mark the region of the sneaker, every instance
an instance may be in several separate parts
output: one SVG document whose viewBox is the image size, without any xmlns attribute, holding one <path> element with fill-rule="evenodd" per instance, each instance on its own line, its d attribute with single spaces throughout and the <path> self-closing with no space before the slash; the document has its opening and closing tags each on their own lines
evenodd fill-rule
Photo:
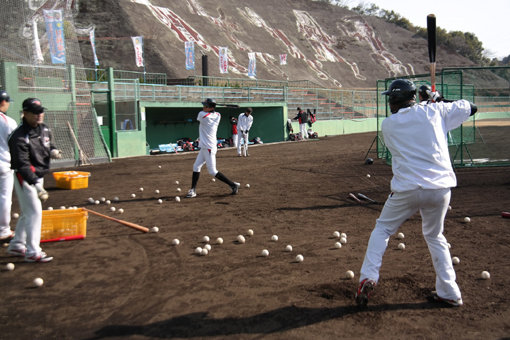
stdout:
<svg viewBox="0 0 510 340">
<path fill-rule="evenodd" d="M 369 298 L 376 285 L 376 281 L 369 279 L 363 279 L 365 280 L 361 281 L 359 286 L 355 297 L 356 301 L 359 306 L 366 306 Z"/>
<path fill-rule="evenodd" d="M 7 252 L 8 254 L 12 256 L 19 257 L 24 257 L 26 252 L 26 250 L 24 249 L 9 249 L 8 247 Z"/>
<path fill-rule="evenodd" d="M 197 196 L 197 195 L 195 191 L 195 189 L 190 189 L 187 194 L 186 197 L 189 198 L 193 198 Z"/>
<path fill-rule="evenodd" d="M 432 291 L 431 300 L 435 302 L 438 302 L 445 303 L 453 307 L 459 307 L 463 305 L 463 302 L 461 298 L 457 299 L 458 300 L 453 300 L 442 298 L 438 296 L 436 291 Z"/>
<path fill-rule="evenodd" d="M 41 253 L 27 257 L 26 255 L 25 258 L 25 262 L 35 262 L 44 263 L 49 262 L 53 260 L 53 257 L 48 256 L 45 252 L 41 252 Z"/>
<path fill-rule="evenodd" d="M 238 192 L 240 185 L 240 183 L 236 182 L 234 182 L 234 186 L 232 188 L 232 195 L 236 195 Z"/>
<path fill-rule="evenodd" d="M 8 243 L 14 238 L 15 234 L 12 230 L 10 233 L 10 234 L 0 237 L 0 242 L 7 243 Z"/>
</svg>

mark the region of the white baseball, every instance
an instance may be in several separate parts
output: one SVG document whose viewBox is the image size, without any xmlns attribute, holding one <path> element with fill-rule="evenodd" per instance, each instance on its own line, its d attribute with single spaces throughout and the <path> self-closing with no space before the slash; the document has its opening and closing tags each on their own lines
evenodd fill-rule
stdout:
<svg viewBox="0 0 510 340">
<path fill-rule="evenodd" d="M 490 279 L 490 273 L 487 271 L 482 271 L 481 274 L 481 278 L 487 280 L 485 279 Z"/>
<path fill-rule="evenodd" d="M 271 240 L 275 242 L 278 241 L 278 236 L 276 235 L 272 235 Z"/>
<path fill-rule="evenodd" d="M 453 210 L 452 209 L 451 205 L 449 205 L 448 208 L 449 211 Z"/>
<path fill-rule="evenodd" d="M 347 243 L 347 239 L 343 237 L 340 238 L 340 243 L 342 244 L 346 244 Z"/>
<path fill-rule="evenodd" d="M 245 242 L 245 237 L 242 235 L 238 235 L 237 237 L 237 241 L 242 244 L 246 243 Z"/>
<path fill-rule="evenodd" d="M 142 188 L 141 186 L 139 189 L 140 192 L 143 192 L 144 190 L 143 186 Z"/>
<path fill-rule="evenodd" d="M 471 221 L 470 217 L 465 217 L 463 221 L 466 223 L 469 223 Z"/>
<path fill-rule="evenodd" d="M 12 263 L 7 263 L 5 267 L 7 271 L 13 271 L 15 269 L 15 265 Z"/>
<path fill-rule="evenodd" d="M 116 208 L 114 207 L 110 207 L 110 211 L 115 212 L 116 210 Z"/>
<path fill-rule="evenodd" d="M 214 182 L 217 180 L 215 178 L 211 178 L 211 181 Z"/>
<path fill-rule="evenodd" d="M 456 265 L 460 263 L 460 259 L 458 257 L 454 257 L 452 258 L 452 262 L 455 266 Z"/>
<path fill-rule="evenodd" d="M 171 245 L 179 245 L 180 244 L 180 240 L 178 239 L 173 239 L 171 243 L 173 244 Z"/>
<path fill-rule="evenodd" d="M 265 257 L 269 256 L 269 251 L 267 249 L 263 249 L 261 252 L 261 255 Z"/>
<path fill-rule="evenodd" d="M 405 237 L 404 233 L 400 232 L 397 234 L 397 239 L 404 239 Z"/>
<path fill-rule="evenodd" d="M 177 190 L 176 188 L 177 192 L 181 192 L 182 191 L 181 188 L 177 188 Z"/>
<path fill-rule="evenodd" d="M 136 197 L 136 194 L 132 193 L 134 194 L 131 194 L 131 197 L 134 198 Z"/>
<path fill-rule="evenodd" d="M 163 200 L 162 199 L 158 199 L 158 203 L 161 204 L 163 203 Z"/>
<path fill-rule="evenodd" d="M 175 181 L 175 184 L 178 185 L 179 185 L 179 181 Z"/>
<path fill-rule="evenodd" d="M 158 233 L 159 232 L 159 228 L 156 226 L 155 226 L 151 228 L 151 232 Z"/>
<path fill-rule="evenodd" d="M 209 251 L 205 248 L 202 248 L 201 255 L 203 256 L 208 255 Z"/>
<path fill-rule="evenodd" d="M 111 201 L 110 200 L 106 200 L 105 204 L 106 203 L 108 205 L 112 204 L 111 203 Z"/>
<path fill-rule="evenodd" d="M 105 202 L 106 200 L 106 198 L 105 197 L 101 197 L 100 200 L 101 202 Z"/>
<path fill-rule="evenodd" d="M 201 255 L 202 251 L 202 248 L 201 247 L 197 247 L 196 249 L 195 247 L 195 254 Z"/>
<path fill-rule="evenodd" d="M 17 213 L 15 213 L 12 215 L 14 219 L 18 219 L 19 218 L 19 214 Z"/>
<path fill-rule="evenodd" d="M 340 236 L 340 238 L 344 238 L 347 239 L 347 234 L 345 233 L 341 233 Z"/>
<path fill-rule="evenodd" d="M 346 270 L 345 277 L 345 278 L 350 279 L 354 278 L 354 272 L 350 270 L 348 270 L 347 272 Z"/>
<path fill-rule="evenodd" d="M 303 255 L 299 254 L 296 256 L 296 261 L 299 262 L 303 262 L 304 260 L 304 259 Z"/>
<path fill-rule="evenodd" d="M 125 209 L 121 208 L 116 211 L 119 211 L 117 212 L 121 214 L 125 211 L 123 210 Z"/>
<path fill-rule="evenodd" d="M 216 243 L 221 245 L 222 243 L 223 245 L 223 238 L 219 237 L 216 239 Z"/>
<path fill-rule="evenodd" d="M 100 203 L 100 201 L 99 200 L 95 200 L 94 204 L 95 203 L 97 205 L 101 204 Z"/>
<path fill-rule="evenodd" d="M 449 243 L 447 243 L 448 248 L 451 249 L 451 244 Z"/>
<path fill-rule="evenodd" d="M 250 188 L 250 184 L 247 183 L 245 186 L 247 187 L 245 188 Z"/>
<path fill-rule="evenodd" d="M 366 177 L 369 178 L 372 176 L 369 174 L 367 174 Z"/>
<path fill-rule="evenodd" d="M 399 243 L 398 245 L 398 249 L 403 250 L 405 250 L 405 244 L 403 243 Z"/>
<path fill-rule="evenodd" d="M 337 247 L 337 249 L 342 247 L 342 244 L 340 242 L 336 242 L 334 245 L 336 249 Z"/>
<path fill-rule="evenodd" d="M 207 236 L 203 236 L 202 241 L 206 243 L 208 243 L 210 241 L 210 237 L 206 235 Z"/>
<path fill-rule="evenodd" d="M 53 207 L 48 207 L 47 210 L 51 211 L 52 209 L 53 211 Z"/>
<path fill-rule="evenodd" d="M 65 210 L 66 208 L 66 206 L 60 206 L 61 211 L 62 210 Z"/>
<path fill-rule="evenodd" d="M 248 229 L 247 233 L 249 236 L 253 236 L 254 235 L 254 231 L 252 229 Z"/>
<path fill-rule="evenodd" d="M 155 194 L 159 194 L 160 192 L 160 190 L 156 189 L 155 192 Z"/>
<path fill-rule="evenodd" d="M 210 251 L 212 247 L 211 246 L 210 244 L 205 244 L 204 247 L 204 249 L 208 249 L 206 250 Z"/>
<path fill-rule="evenodd" d="M 33 281 L 34 285 L 37 287 L 41 287 L 44 283 L 44 282 L 42 278 L 35 278 Z"/>
<path fill-rule="evenodd" d="M 117 196 L 113 198 L 113 201 L 117 201 L 115 202 L 119 201 L 119 196 L 118 198 Z"/>
<path fill-rule="evenodd" d="M 181 200 L 179 196 L 176 196 L 175 199 L 176 202 L 180 202 L 180 200 Z"/>
<path fill-rule="evenodd" d="M 339 238 L 340 236 L 340 232 L 336 231 L 335 232 L 334 230 L 333 235 L 335 238 Z"/>
<path fill-rule="evenodd" d="M 94 203 L 94 199 L 91 197 L 89 197 L 87 201 L 92 204 Z"/>
<path fill-rule="evenodd" d="M 159 166 L 157 167 L 161 169 L 163 167 L 161 165 L 157 165 Z"/>
<path fill-rule="evenodd" d="M 290 252 L 292 252 L 293 248 L 291 245 L 287 245 L 285 248 L 285 251 Z"/>
</svg>

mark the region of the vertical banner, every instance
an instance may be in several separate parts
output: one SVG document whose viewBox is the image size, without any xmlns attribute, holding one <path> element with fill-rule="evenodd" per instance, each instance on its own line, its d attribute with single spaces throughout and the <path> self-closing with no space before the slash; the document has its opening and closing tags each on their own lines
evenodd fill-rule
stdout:
<svg viewBox="0 0 510 340">
<path fill-rule="evenodd" d="M 33 35 L 33 43 L 34 63 L 36 64 L 40 64 L 44 62 L 44 59 L 42 53 L 38 34 L 37 23 L 36 19 L 33 19 L 32 23 Z"/>
<path fill-rule="evenodd" d="M 226 47 L 220 47 L 219 50 L 219 63 L 220 73 L 225 74 L 223 73 L 228 73 L 228 48 Z"/>
<path fill-rule="evenodd" d="M 280 56 L 280 65 L 286 65 L 287 63 L 287 54 L 282 54 L 278 55 Z"/>
<path fill-rule="evenodd" d="M 46 26 L 47 34 L 48 39 L 51 58 L 53 64 L 66 64 L 65 46 L 64 33 L 64 29 L 61 10 L 43 10 L 43 14 Z"/>
<path fill-rule="evenodd" d="M 95 31 L 96 30 L 92 29 L 89 34 L 90 37 L 90 41 L 93 53 L 94 59 L 94 63 L 96 67 L 97 65 L 98 67 L 99 63 L 96 52 L 95 43 Z"/>
<path fill-rule="evenodd" d="M 134 46 L 135 52 L 135 56 L 136 66 L 139 67 L 144 67 L 143 48 L 143 37 L 141 36 L 134 36 L 136 37 L 131 37 Z"/>
<path fill-rule="evenodd" d="M 194 70 L 195 68 L 195 59 L 194 46 L 194 42 L 192 41 L 186 41 L 185 44 L 185 49 L 186 61 L 185 66 L 186 64 L 186 70 Z"/>
<path fill-rule="evenodd" d="M 256 56 L 254 52 L 249 52 L 251 53 L 248 53 L 249 60 L 248 71 L 248 76 L 252 77 L 256 77 Z"/>
</svg>

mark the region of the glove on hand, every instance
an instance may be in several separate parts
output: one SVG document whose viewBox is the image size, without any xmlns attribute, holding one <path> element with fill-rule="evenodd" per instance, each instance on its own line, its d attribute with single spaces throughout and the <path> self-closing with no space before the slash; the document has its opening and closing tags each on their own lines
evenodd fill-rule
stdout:
<svg viewBox="0 0 510 340">
<path fill-rule="evenodd" d="M 38 197 L 42 202 L 44 202 L 49 198 L 49 194 L 47 192 L 44 188 L 42 183 L 40 182 L 38 182 L 34 185 L 37 191 Z"/>
<path fill-rule="evenodd" d="M 62 158 L 62 154 L 61 150 L 56 149 L 52 149 L 50 152 L 50 157 L 53 159 L 60 159 Z"/>
<path fill-rule="evenodd" d="M 429 96 L 430 99 L 435 102 L 439 102 L 442 101 L 443 97 L 441 95 L 438 91 L 433 92 L 429 90 L 426 91 L 426 92 Z"/>
</svg>

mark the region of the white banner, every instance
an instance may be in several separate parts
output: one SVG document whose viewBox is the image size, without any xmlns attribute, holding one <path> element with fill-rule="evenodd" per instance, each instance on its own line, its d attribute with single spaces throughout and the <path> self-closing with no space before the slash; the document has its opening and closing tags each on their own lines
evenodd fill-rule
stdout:
<svg viewBox="0 0 510 340">
<path fill-rule="evenodd" d="M 248 71 L 248 76 L 253 77 L 257 76 L 256 75 L 256 54 L 253 52 L 249 52 L 251 53 L 248 53 L 249 60 Z"/>
<path fill-rule="evenodd" d="M 99 64 L 99 62 L 96 54 L 95 41 L 95 32 L 93 28 L 89 33 L 90 41 L 92 48 L 94 59 L 94 63 L 97 67 Z"/>
<path fill-rule="evenodd" d="M 135 55 L 136 65 L 138 67 L 142 67 L 144 66 L 143 49 L 143 37 L 141 36 L 135 36 L 137 37 L 132 37 L 131 36 L 135 51 Z"/>
<path fill-rule="evenodd" d="M 44 62 L 44 60 L 41 49 L 40 44 L 38 33 L 37 25 L 37 21 L 35 19 L 32 21 L 33 35 L 33 41 L 34 47 L 33 45 L 34 51 L 34 60 L 35 64 L 40 64 Z"/>
<path fill-rule="evenodd" d="M 280 54 L 280 65 L 286 65 L 287 63 L 287 54 Z"/>
<path fill-rule="evenodd" d="M 228 48 L 226 47 L 220 47 L 219 50 L 219 63 L 220 73 L 224 74 L 227 73 L 228 73 Z"/>
</svg>

